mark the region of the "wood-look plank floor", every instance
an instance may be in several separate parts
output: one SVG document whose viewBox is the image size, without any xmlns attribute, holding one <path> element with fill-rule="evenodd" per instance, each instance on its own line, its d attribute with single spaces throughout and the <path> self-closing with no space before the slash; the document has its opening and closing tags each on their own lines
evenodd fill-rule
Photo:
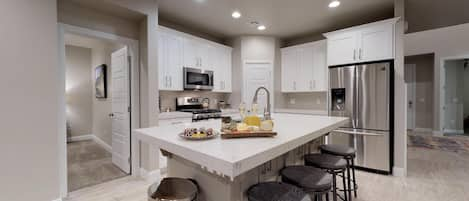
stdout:
<svg viewBox="0 0 469 201">
<path fill-rule="evenodd" d="M 408 176 L 404 178 L 400 178 L 391 176 L 385 176 L 358 171 L 357 176 L 359 184 L 358 197 L 354 201 L 469 201 L 469 155 L 436 150 L 409 147 L 408 152 Z M 151 182 L 130 177 L 120 179 L 92 187 L 85 188 L 71 193 L 66 201 L 147 201 L 147 188 Z"/>
</svg>

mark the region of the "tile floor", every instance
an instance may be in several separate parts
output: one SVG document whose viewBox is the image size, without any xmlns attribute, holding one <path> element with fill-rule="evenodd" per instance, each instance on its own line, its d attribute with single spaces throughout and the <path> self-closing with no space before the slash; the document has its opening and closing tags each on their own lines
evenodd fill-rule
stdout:
<svg viewBox="0 0 469 201">
<path fill-rule="evenodd" d="M 126 176 L 126 173 L 125 173 L 112 163 L 112 155 L 98 144 L 92 140 L 88 140 L 86 141 L 73 142 L 67 144 L 68 168 L 68 187 L 70 192 L 89 186 L 95 185 Z"/>
<path fill-rule="evenodd" d="M 359 184 L 358 198 L 354 199 L 356 201 L 469 201 L 469 154 L 464 154 L 432 149 L 409 147 L 408 152 L 408 176 L 404 178 L 400 178 L 391 176 L 385 176 L 358 171 L 357 176 Z M 147 201 L 146 193 L 147 187 L 151 184 L 147 181 L 130 177 L 120 179 L 99 185 L 79 190 L 71 193 L 67 201 Z"/>
</svg>

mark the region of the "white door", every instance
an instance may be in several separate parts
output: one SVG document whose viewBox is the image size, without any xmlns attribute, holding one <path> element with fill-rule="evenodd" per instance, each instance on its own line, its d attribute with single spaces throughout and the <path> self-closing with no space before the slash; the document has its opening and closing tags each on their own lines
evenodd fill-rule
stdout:
<svg viewBox="0 0 469 201">
<path fill-rule="evenodd" d="M 356 48 L 357 44 L 357 32 L 351 31 L 352 32 L 347 32 L 340 34 L 332 36 L 327 40 L 327 58 L 328 66 L 356 63 L 358 61 Z"/>
<path fill-rule="evenodd" d="M 414 64 L 406 64 L 405 67 L 405 80 L 407 88 L 407 130 L 411 130 L 415 129 L 415 108 L 416 104 L 415 95 L 415 84 L 416 86 L 415 80 L 416 74 L 415 76 L 416 65 Z"/>
<path fill-rule="evenodd" d="M 129 83 L 129 60 L 127 47 L 126 47 L 112 53 L 111 58 L 112 85 L 111 89 L 112 93 L 112 131 L 112 162 L 126 173 L 130 173 L 130 100 L 129 95 L 130 90 Z"/>
<path fill-rule="evenodd" d="M 328 70 L 326 58 L 326 41 L 322 41 L 317 43 L 314 48 L 313 61 L 313 67 L 314 65 L 313 74 L 314 77 L 313 82 L 313 91 L 327 91 L 328 85 L 328 73 L 327 75 Z"/>
<path fill-rule="evenodd" d="M 359 41 L 358 59 L 363 62 L 370 61 L 382 60 L 387 59 L 393 59 L 393 25 L 383 25 L 381 26 L 377 26 L 365 29 L 360 32 Z"/>
<path fill-rule="evenodd" d="M 291 49 L 287 50 L 282 50 L 281 65 L 281 86 L 282 92 L 291 92 L 296 91 L 297 87 L 297 85 L 295 77 L 297 74 L 299 62 L 297 50 L 295 49 Z"/>
<path fill-rule="evenodd" d="M 245 79 L 244 81 L 243 100 L 246 104 L 246 106 L 250 109 L 255 92 L 258 88 L 262 86 L 267 88 L 270 92 L 271 108 L 271 112 L 273 108 L 273 97 L 272 74 L 272 64 L 265 62 L 266 63 L 260 62 L 245 62 L 244 68 L 244 72 Z M 258 96 L 258 113 L 263 114 L 264 109 L 267 104 L 267 95 L 265 91 L 261 91 Z"/>
</svg>

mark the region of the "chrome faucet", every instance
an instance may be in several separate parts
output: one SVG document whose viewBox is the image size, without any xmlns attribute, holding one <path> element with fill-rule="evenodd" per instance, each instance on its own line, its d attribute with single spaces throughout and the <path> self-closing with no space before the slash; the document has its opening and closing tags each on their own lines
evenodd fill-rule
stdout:
<svg viewBox="0 0 469 201">
<path fill-rule="evenodd" d="M 266 91 L 267 95 L 267 105 L 264 109 L 264 119 L 266 120 L 270 120 L 271 118 L 271 112 L 270 93 L 268 89 L 264 87 L 259 87 L 255 92 L 255 94 L 253 100 L 252 105 L 257 105 L 258 99 L 258 94 L 261 89 L 265 91 Z"/>
</svg>

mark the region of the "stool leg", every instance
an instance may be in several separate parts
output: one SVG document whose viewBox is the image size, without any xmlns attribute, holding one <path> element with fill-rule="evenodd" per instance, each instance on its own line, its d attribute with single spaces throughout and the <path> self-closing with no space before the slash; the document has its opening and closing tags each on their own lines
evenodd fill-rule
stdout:
<svg viewBox="0 0 469 201">
<path fill-rule="evenodd" d="M 326 201 L 330 201 L 329 196 L 329 192 L 328 192 L 324 195 L 326 195 Z"/>
<path fill-rule="evenodd" d="M 353 182 L 354 188 L 353 186 L 354 192 L 354 196 L 357 197 L 357 186 L 356 182 L 355 171 L 354 158 L 352 158 L 351 160 L 352 168 L 351 166 L 352 170 L 353 178 Z"/>
<path fill-rule="evenodd" d="M 348 194 L 346 182 L 345 171 L 344 169 L 342 172 L 343 188 L 344 195 L 345 201 L 349 201 L 348 196 L 349 198 Z"/>
<path fill-rule="evenodd" d="M 333 178 L 333 201 L 337 201 L 337 191 L 336 178 L 336 174 L 333 170 L 332 172 Z"/>
<path fill-rule="evenodd" d="M 347 176 L 348 184 L 348 188 L 346 188 L 347 190 L 348 196 L 350 199 L 351 200 L 352 200 L 352 196 L 351 189 L 352 189 L 351 184 L 351 177 L 350 172 L 351 164 L 350 159 L 346 159 L 347 163 Z"/>
</svg>

